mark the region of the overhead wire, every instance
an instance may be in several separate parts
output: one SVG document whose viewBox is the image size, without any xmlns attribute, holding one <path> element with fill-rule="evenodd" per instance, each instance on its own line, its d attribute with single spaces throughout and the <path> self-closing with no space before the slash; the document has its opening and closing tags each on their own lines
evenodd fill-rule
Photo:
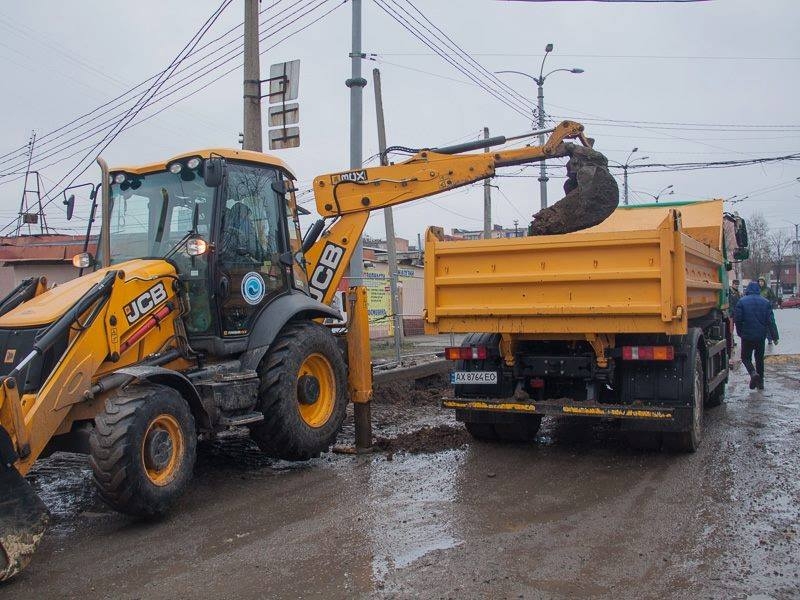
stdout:
<svg viewBox="0 0 800 600">
<path fill-rule="evenodd" d="M 157 97 L 155 101 L 161 101 L 176 94 L 195 82 L 212 73 L 226 64 L 241 56 L 240 50 L 244 44 L 240 44 L 234 49 L 226 52 L 204 65 L 200 69 L 170 83 Z M 283 28 L 296 22 L 331 0 L 312 0 L 291 13 L 278 15 L 268 18 L 264 24 L 273 20 L 277 22 L 262 32 L 259 40 L 264 41 L 270 36 L 274 28 Z M 53 156 L 57 155 L 57 151 L 62 151 L 90 138 L 104 129 L 111 123 L 115 122 L 122 113 L 117 113 L 101 123 L 92 126 L 90 130 L 81 132 L 54 147 L 48 149 L 49 154 L 39 155 L 36 160 L 45 160 Z M 94 121 L 119 107 L 129 103 L 130 99 L 117 106 L 112 107 L 101 113 L 88 122 L 69 130 L 41 145 L 37 143 L 39 149 L 71 132 L 79 130 L 87 126 L 89 122 Z M 212 55 L 208 54 L 178 70 L 175 74 L 185 72 Z M 20 167 L 21 162 L 6 168 L 12 171 Z M 309 9 L 297 16 L 297 12 L 307 8 Z M 296 17 L 287 21 L 288 17 Z M 1 177 L 9 174 L 4 172 Z M 317 2 L 312 8 L 308 7 Z M 38 137 L 37 142 L 42 139 Z"/>
<path fill-rule="evenodd" d="M 465 65 L 441 52 L 441 48 L 437 43 L 434 36 L 427 34 L 410 21 L 420 22 L 400 6 L 400 13 L 387 3 L 394 0 L 374 0 L 376 5 L 380 8 L 403 28 L 425 45 L 434 50 L 442 59 L 498 100 L 519 114 L 527 118 L 531 118 L 533 114 L 532 107 L 524 105 L 515 98 L 490 86 L 477 75 L 472 72 Z M 424 30 L 430 31 L 428 27 Z"/>
<path fill-rule="evenodd" d="M 160 88 L 169 78 L 180 63 L 188 57 L 188 52 L 195 48 L 204 35 L 213 25 L 225 9 L 231 4 L 233 0 L 224 0 L 186 44 L 163 72 L 164 76 L 157 79 L 144 93 L 141 98 L 99 142 L 71 169 L 56 182 L 54 189 L 60 186 L 88 160 L 95 151 L 102 152 L 140 112 L 150 101 Z M 66 187 L 70 187 L 91 165 L 90 161 L 75 176 Z M 61 193 L 59 192 L 49 197 L 40 207 L 40 211 L 49 205 Z M 0 230 L 0 234 L 13 224 L 13 222 Z"/>
</svg>

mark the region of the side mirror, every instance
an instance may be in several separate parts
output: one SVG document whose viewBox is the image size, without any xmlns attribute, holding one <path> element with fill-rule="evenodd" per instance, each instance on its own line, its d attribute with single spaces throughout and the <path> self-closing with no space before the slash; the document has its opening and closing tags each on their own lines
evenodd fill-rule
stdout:
<svg viewBox="0 0 800 600">
<path fill-rule="evenodd" d="M 62 202 L 66 207 L 66 219 L 71 220 L 74 212 L 75 198 L 74 194 L 72 194 Z"/>
<path fill-rule="evenodd" d="M 743 261 L 749 258 L 750 252 L 748 247 L 739 247 L 734 250 L 734 254 L 733 256 L 736 261 Z"/>
<path fill-rule="evenodd" d="M 737 246 L 741 249 L 750 247 L 749 246 L 748 234 L 745 220 L 740 217 L 736 217 L 735 222 L 735 237 Z"/>
<path fill-rule="evenodd" d="M 205 160 L 203 166 L 203 177 L 205 185 L 209 187 L 218 187 L 222 182 L 225 165 L 225 161 L 220 157 L 212 157 Z"/>
</svg>

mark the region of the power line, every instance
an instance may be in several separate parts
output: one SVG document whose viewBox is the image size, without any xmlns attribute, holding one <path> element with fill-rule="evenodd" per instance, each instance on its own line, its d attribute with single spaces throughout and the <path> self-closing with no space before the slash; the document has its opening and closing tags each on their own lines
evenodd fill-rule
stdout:
<svg viewBox="0 0 800 600">
<path fill-rule="evenodd" d="M 43 136 L 47 137 L 59 132 L 103 108 L 109 107 L 87 121 L 68 130 L 42 144 L 41 148 L 50 144 L 70 133 L 79 132 L 74 136 L 47 150 L 50 154 L 39 158 L 44 160 L 55 155 L 52 151 L 74 146 L 74 144 L 89 138 L 90 134 L 94 134 L 116 120 L 122 113 L 118 113 L 103 121 L 94 125 L 87 131 L 80 131 L 102 117 L 135 100 L 133 97 L 117 102 L 166 72 L 163 70 L 152 77 L 140 83 L 121 95 Z M 237 42 L 239 37 L 229 41 L 196 60 L 185 65 L 176 74 L 185 72 L 192 69 L 191 73 L 176 81 L 166 88 L 156 101 L 159 101 L 176 93 L 187 86 L 240 56 L 241 43 L 235 48 L 223 53 L 198 69 L 192 68 L 221 52 L 223 48 Z M 279 14 L 267 19 L 264 24 L 272 20 L 277 22 L 264 33 L 265 38 L 274 27 L 282 27 L 293 22 L 286 20 L 298 12 L 297 10 L 288 14 Z M 196 55 L 200 49 L 205 48 L 236 30 L 237 26 L 192 52 L 190 56 Z M 9 170 L 19 167 L 14 164 Z M 0 155 L 0 159 L 10 155 Z M 307 4 L 297 9 L 302 10 Z M 221 62 L 226 57 L 230 58 Z M 329 0 L 322 0 L 323 3 Z"/>
<path fill-rule="evenodd" d="M 160 88 L 172 75 L 177 67 L 188 57 L 190 52 L 194 49 L 205 34 L 213 25 L 225 9 L 231 4 L 233 0 L 224 0 L 203 24 L 198 32 L 194 34 L 190 40 L 179 52 L 162 73 L 164 78 L 160 77 L 143 93 L 140 99 L 119 121 L 77 164 L 58 180 L 54 187 L 58 187 L 80 168 L 83 163 L 90 159 L 96 149 L 100 153 L 113 142 L 119 134 L 139 113 L 149 103 Z M 66 187 L 71 185 L 92 165 L 89 161 L 84 168 L 77 173 Z M 41 206 L 41 210 L 48 206 L 58 196 L 59 192 L 54 194 Z"/>
<path fill-rule="evenodd" d="M 387 0 L 375 0 L 376 5 L 405 29 L 425 45 L 432 49 L 444 60 L 492 96 L 519 114 L 530 119 L 533 115 L 532 107 L 525 105 L 515 98 L 502 91 L 491 87 L 477 75 L 472 72 L 472 67 L 468 67 L 444 53 L 437 43 L 436 37 L 425 33 L 409 20 L 419 21 L 402 8 L 398 7 L 404 14 L 400 14 L 387 4 Z"/>
<path fill-rule="evenodd" d="M 167 86 L 155 99 L 151 104 L 162 101 L 186 89 L 186 87 L 205 77 L 211 75 L 226 64 L 240 57 L 241 43 L 238 48 L 227 52 L 201 68 Z M 94 126 L 89 130 L 78 134 L 62 142 L 55 147 L 48 149 L 49 153 L 37 156 L 38 165 L 42 161 L 72 149 L 74 145 L 90 139 L 101 132 L 110 124 L 115 122 L 122 113 L 121 112 Z M 282 30 L 322 6 L 330 0 L 313 0 L 292 13 L 278 15 L 267 20 L 276 20 L 275 24 L 267 29 L 260 38 L 262 42 L 270 37 L 272 29 L 278 28 Z M 204 83 L 201 90 L 239 68 L 241 62 L 220 76 Z M 280 39 L 278 43 L 302 31 L 304 27 Z M 199 60 L 176 72 L 184 72 L 204 59 Z M 163 109 L 133 124 L 138 124 L 150 118 L 163 111 Z M 181 97 L 178 101 L 190 97 L 200 89 Z M 286 19 L 307 8 L 304 12 L 290 20 Z M 69 158 L 65 157 L 48 165 L 48 167 Z M 12 170 L 16 169 L 21 165 L 17 164 L 7 168 Z M 169 108 L 178 102 L 171 103 L 164 108 Z M 7 172 L 0 176 L 9 176 L 12 172 Z M 274 47 L 277 42 L 262 52 Z M 114 109 L 109 109 L 102 114 L 106 114 Z M 314 1 L 318 1 L 315 6 L 311 6 Z M 330 13 L 333 9 L 324 14 L 323 17 Z"/>
</svg>

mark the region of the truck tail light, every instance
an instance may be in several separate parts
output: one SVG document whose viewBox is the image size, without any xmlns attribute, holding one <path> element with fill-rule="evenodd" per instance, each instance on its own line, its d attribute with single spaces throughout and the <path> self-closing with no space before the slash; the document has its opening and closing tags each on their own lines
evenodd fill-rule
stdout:
<svg viewBox="0 0 800 600">
<path fill-rule="evenodd" d="M 485 346 L 464 346 L 462 347 L 449 347 L 445 348 L 445 358 L 448 360 L 482 360 L 487 358 L 487 350 Z"/>
<path fill-rule="evenodd" d="M 622 356 L 623 360 L 673 360 L 675 355 L 674 346 L 622 346 Z"/>
</svg>

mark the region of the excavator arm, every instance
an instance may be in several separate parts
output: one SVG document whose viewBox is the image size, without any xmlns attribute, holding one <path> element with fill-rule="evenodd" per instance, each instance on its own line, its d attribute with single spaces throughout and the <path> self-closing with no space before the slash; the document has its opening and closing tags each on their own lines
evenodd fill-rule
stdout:
<svg viewBox="0 0 800 600">
<path fill-rule="evenodd" d="M 563 121 L 553 128 L 512 138 L 500 137 L 449 147 L 419 151 L 403 163 L 321 175 L 314 179 L 314 192 L 318 212 L 322 217 L 337 219 L 305 252 L 312 295 L 321 302 L 330 303 L 366 224 L 370 212 L 438 194 L 494 176 L 497 168 L 536 162 L 541 160 L 569 156 L 572 161 L 576 154 L 582 154 L 581 162 L 587 154 L 602 164 L 606 159 L 591 149 L 591 142 L 584 134 L 584 126 L 574 121 Z M 550 133 L 545 145 L 476 153 L 461 153 L 502 144 L 541 133 Z M 602 202 L 606 218 L 617 205 L 618 195 L 613 183 L 614 192 L 609 191 Z M 566 140 L 578 140 L 580 145 L 570 143 Z M 548 214 L 536 213 L 547 220 Z M 605 175 L 614 183 L 606 168 Z"/>
</svg>

